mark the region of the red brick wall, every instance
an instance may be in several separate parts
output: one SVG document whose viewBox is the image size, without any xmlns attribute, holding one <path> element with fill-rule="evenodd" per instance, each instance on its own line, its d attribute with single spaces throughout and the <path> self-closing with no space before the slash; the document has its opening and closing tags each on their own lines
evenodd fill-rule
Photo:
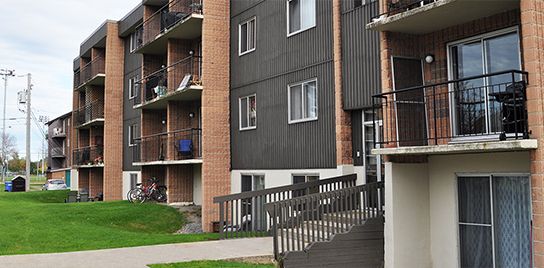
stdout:
<svg viewBox="0 0 544 268">
<path fill-rule="evenodd" d="M 171 165 L 167 167 L 166 172 L 168 192 L 168 203 L 183 202 L 193 202 L 193 165 Z"/>
<path fill-rule="evenodd" d="M 544 268 L 544 149 L 542 149 L 544 138 L 544 106 L 543 102 L 544 98 L 544 78 L 543 74 L 544 66 L 544 0 L 521 0 L 521 38 L 523 50 L 523 59 L 525 71 L 529 72 L 529 84 L 527 90 L 527 105 L 529 124 L 529 128 L 531 132 L 531 137 L 538 140 L 539 149 L 531 152 L 531 177 L 532 195 L 533 227 L 534 267 L 540 268 Z"/>
<path fill-rule="evenodd" d="M 202 95 L 203 158 L 202 171 L 203 204 L 202 209 L 202 223 L 204 231 L 212 231 L 212 221 L 218 220 L 218 206 L 213 203 L 213 197 L 230 193 L 230 158 L 229 95 L 229 49 L 230 31 L 229 0 L 207 0 L 204 4 L 203 38 L 202 42 L 203 60 L 203 83 L 204 89 Z"/>
<path fill-rule="evenodd" d="M 104 127 L 104 160 L 105 164 L 104 171 L 104 200 L 108 201 L 115 200 L 121 200 L 123 196 L 122 189 L 122 172 L 123 150 L 123 94 L 124 72 L 124 41 L 118 36 L 118 24 L 114 22 L 109 22 L 107 31 L 105 69 L 106 74 L 104 92 L 104 104 L 105 109 L 104 116 L 105 120 Z"/>
<path fill-rule="evenodd" d="M 168 91 L 172 92 L 176 90 L 179 86 L 182 80 L 187 73 L 191 73 L 191 68 L 190 62 L 183 62 L 177 63 L 181 60 L 186 58 L 191 55 L 188 53 L 193 49 L 193 45 L 191 40 L 183 40 L 169 39 L 167 47 L 167 66 L 169 66 L 168 73 L 168 86 L 167 84 Z"/>
<path fill-rule="evenodd" d="M 166 185 L 166 166 L 143 166 L 142 169 L 142 183 L 147 184 L 148 180 L 153 177 L 155 177 L 159 179 L 160 185 Z"/>
<path fill-rule="evenodd" d="M 89 186 L 90 178 L 89 169 L 78 169 L 78 185 L 79 191 L 89 191 Z"/>
<path fill-rule="evenodd" d="M 90 197 L 94 197 L 99 193 L 103 193 L 104 183 L 104 169 L 102 168 L 93 168 L 89 169 L 89 195 Z"/>
<path fill-rule="evenodd" d="M 167 112 L 168 118 L 167 120 L 168 124 L 168 132 L 170 132 L 187 129 L 194 128 L 198 128 L 199 109 L 200 104 L 197 102 L 188 102 L 179 101 L 175 102 L 168 102 L 168 108 Z M 167 152 L 167 158 L 171 160 L 174 159 L 177 153 L 176 147 L 174 145 L 177 139 L 183 138 L 184 139 L 189 138 L 189 132 L 186 132 L 187 136 L 180 134 L 176 134 L 170 135 L 169 140 L 169 144 Z M 197 137 L 196 136 L 193 142 L 194 146 L 194 150 L 197 151 L 198 149 Z M 195 115 L 192 119 L 189 115 L 192 111 Z"/>
</svg>

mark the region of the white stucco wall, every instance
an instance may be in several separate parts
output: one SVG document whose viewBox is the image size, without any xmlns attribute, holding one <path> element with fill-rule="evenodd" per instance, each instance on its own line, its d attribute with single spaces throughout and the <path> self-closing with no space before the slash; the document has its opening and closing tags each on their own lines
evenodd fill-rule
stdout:
<svg viewBox="0 0 544 268">
<path fill-rule="evenodd" d="M 387 268 L 423 268 L 427 267 L 448 268 L 459 267 L 457 188 L 456 178 L 459 173 L 471 174 L 482 173 L 530 173 L 530 159 L 529 152 L 511 152 L 507 153 L 468 154 L 429 156 L 427 164 L 408 164 L 386 163 L 386 196 L 385 255 Z"/>
<path fill-rule="evenodd" d="M 195 205 L 202 205 L 202 165 L 194 165 L 193 172 L 193 201 Z"/>
<path fill-rule="evenodd" d="M 430 258 L 430 246 L 429 189 L 427 164 L 406 164 L 386 163 L 385 189 L 386 193 L 385 224 L 385 267 L 392 268 L 412 268 L 424 268 L 431 267 Z"/>
<path fill-rule="evenodd" d="M 70 177 L 71 183 L 70 181 L 71 187 L 70 185 L 70 190 L 75 191 L 79 191 L 79 186 L 78 173 L 77 169 L 71 169 L 70 172 L 71 172 Z"/>
<path fill-rule="evenodd" d="M 304 174 L 319 175 L 321 179 L 329 178 L 356 173 L 358 177 L 357 184 L 364 184 L 363 178 L 364 170 L 362 167 L 356 167 L 349 165 L 344 166 L 340 166 L 335 169 L 292 169 L 270 170 L 231 170 L 231 193 L 237 193 L 241 192 L 241 178 L 242 174 L 253 175 L 265 175 L 265 188 L 269 188 L 283 186 L 292 184 L 292 174 Z"/>
<path fill-rule="evenodd" d="M 142 179 L 141 172 L 137 171 L 124 171 L 122 176 L 122 183 L 123 195 L 123 200 L 127 200 L 127 194 L 130 189 L 130 175 L 133 174 L 137 174 L 138 176 L 137 183 L 141 183 L 142 181 Z"/>
</svg>

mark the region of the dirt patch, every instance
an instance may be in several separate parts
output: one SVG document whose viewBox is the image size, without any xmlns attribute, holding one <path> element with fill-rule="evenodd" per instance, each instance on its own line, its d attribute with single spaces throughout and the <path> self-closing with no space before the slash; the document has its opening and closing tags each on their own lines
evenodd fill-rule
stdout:
<svg viewBox="0 0 544 268">
<path fill-rule="evenodd" d="M 202 215 L 202 210 L 200 206 L 196 206 L 194 205 L 190 206 L 182 205 L 171 204 L 170 206 L 176 208 L 180 213 L 184 215 L 186 222 L 180 229 L 175 232 L 177 234 L 188 234 L 201 233 L 203 232 L 202 227 L 201 221 Z"/>
<path fill-rule="evenodd" d="M 254 257 L 250 257 L 238 258 L 228 259 L 225 261 L 239 262 L 255 264 L 274 264 L 276 263 L 273 256 L 258 256 Z"/>
</svg>

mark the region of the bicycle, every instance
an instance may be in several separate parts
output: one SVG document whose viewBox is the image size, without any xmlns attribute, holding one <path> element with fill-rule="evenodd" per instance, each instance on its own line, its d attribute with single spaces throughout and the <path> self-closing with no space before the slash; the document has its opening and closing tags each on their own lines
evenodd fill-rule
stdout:
<svg viewBox="0 0 544 268">
<path fill-rule="evenodd" d="M 147 201 L 152 199 L 158 202 L 167 202 L 167 187 L 162 185 L 158 186 L 158 179 L 154 177 L 148 180 L 149 185 L 143 185 L 142 183 L 138 183 L 135 188 L 130 190 L 127 194 L 127 198 L 130 203 L 143 203 Z"/>
</svg>

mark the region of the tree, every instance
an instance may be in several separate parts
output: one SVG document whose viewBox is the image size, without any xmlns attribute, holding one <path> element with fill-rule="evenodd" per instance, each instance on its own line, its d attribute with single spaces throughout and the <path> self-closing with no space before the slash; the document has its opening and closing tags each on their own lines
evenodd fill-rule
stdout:
<svg viewBox="0 0 544 268">
<path fill-rule="evenodd" d="M 3 145 L 3 152 L 1 147 L 0 150 L 0 164 L 5 162 L 8 161 L 9 157 L 13 155 L 15 153 L 17 153 L 16 146 L 16 138 L 12 135 L 6 133 L 2 138 Z M 5 159 L 2 158 L 5 156 Z"/>
</svg>

